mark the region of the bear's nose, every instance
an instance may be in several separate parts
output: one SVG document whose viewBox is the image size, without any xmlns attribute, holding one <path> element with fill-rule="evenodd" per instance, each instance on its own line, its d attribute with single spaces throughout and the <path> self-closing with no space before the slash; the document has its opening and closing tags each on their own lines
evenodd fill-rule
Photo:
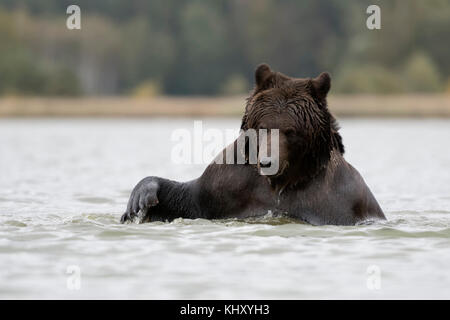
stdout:
<svg viewBox="0 0 450 320">
<path fill-rule="evenodd" d="M 260 165 L 262 168 L 266 168 L 271 166 L 271 159 L 267 157 L 263 157 L 265 158 L 260 159 Z"/>
</svg>

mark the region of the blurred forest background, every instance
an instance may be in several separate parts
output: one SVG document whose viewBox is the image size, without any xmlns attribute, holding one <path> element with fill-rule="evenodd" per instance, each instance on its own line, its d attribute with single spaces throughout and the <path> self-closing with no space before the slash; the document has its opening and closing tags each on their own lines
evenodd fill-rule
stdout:
<svg viewBox="0 0 450 320">
<path fill-rule="evenodd" d="M 450 0 L 369 1 L 353 0 L 285 0 L 281 1 L 267 0 L 106 0 L 102 1 L 82 0 L 0 0 L 0 95 L 7 96 L 86 96 L 125 95 L 143 96 L 166 95 L 233 95 L 246 93 L 252 87 L 254 67 L 262 62 L 267 62 L 275 69 L 292 76 L 307 77 L 316 75 L 325 70 L 331 72 L 333 79 L 333 93 L 361 93 L 384 94 L 418 92 L 450 92 Z M 381 30 L 369 30 L 366 26 L 366 9 L 371 3 L 381 6 Z M 66 9 L 72 3 L 81 7 L 81 30 L 67 30 L 66 25 Z"/>
</svg>

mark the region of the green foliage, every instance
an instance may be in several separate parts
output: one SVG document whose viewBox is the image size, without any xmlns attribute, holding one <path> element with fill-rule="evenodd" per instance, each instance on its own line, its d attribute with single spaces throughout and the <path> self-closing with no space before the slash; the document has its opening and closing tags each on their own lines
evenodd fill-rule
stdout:
<svg viewBox="0 0 450 320">
<path fill-rule="evenodd" d="M 45 87 L 42 91 L 42 93 L 47 95 L 66 96 L 70 96 L 79 95 L 81 91 L 80 85 L 78 79 L 73 71 L 66 68 L 59 68 L 46 75 Z"/>
<path fill-rule="evenodd" d="M 0 54 L 0 94 L 25 95 L 78 95 L 80 91 L 78 80 L 73 71 L 64 68 L 60 69 L 55 69 L 49 67 L 45 68 L 35 61 L 34 57 L 27 51 L 22 49 L 11 49 Z"/>
<path fill-rule="evenodd" d="M 335 87 L 337 92 L 348 93 L 388 93 L 403 92 L 403 82 L 396 72 L 392 72 L 381 66 L 373 65 L 360 65 L 358 66 L 345 66 L 341 69 L 343 70 L 338 76 Z"/>
<path fill-rule="evenodd" d="M 100 94 L 226 94 L 239 94 L 247 91 L 252 85 L 254 67 L 265 61 L 281 72 L 300 77 L 312 77 L 323 71 L 331 71 L 333 78 L 333 92 L 391 93 L 396 92 L 436 92 L 446 90 L 450 72 L 450 0 L 375 0 L 303 0 L 256 0 L 252 1 L 230 0 L 125 0 L 100 1 L 80 0 L 76 2 L 81 8 L 82 30 L 69 30 L 65 28 L 66 8 L 74 2 L 67 0 L 0 0 L 0 94 L 57 95 Z M 367 30 L 366 25 L 366 7 L 373 3 L 381 7 L 381 30 Z"/>
<path fill-rule="evenodd" d="M 131 91 L 131 95 L 135 97 L 140 98 L 153 97 L 161 94 L 161 87 L 159 83 L 153 80 L 148 80 L 141 83 L 135 88 Z"/>
<path fill-rule="evenodd" d="M 416 52 L 408 59 L 405 66 L 404 77 L 407 81 L 406 84 L 409 91 L 420 92 L 433 92 L 442 89 L 442 87 L 439 74 L 432 60 L 424 53 Z"/>
<path fill-rule="evenodd" d="M 20 93 L 29 94 L 33 94 L 41 92 L 44 87 L 44 82 L 45 76 L 43 71 L 38 69 L 33 63 L 32 56 L 23 50 L 18 49 L 16 50 L 9 50 L 5 52 L 2 52 L 0 59 L 0 91 L 5 93 L 12 94 Z"/>
<path fill-rule="evenodd" d="M 221 89 L 221 93 L 225 95 L 237 95 L 247 93 L 249 90 L 249 84 L 247 80 L 243 75 L 239 74 L 231 74 L 224 83 Z"/>
</svg>

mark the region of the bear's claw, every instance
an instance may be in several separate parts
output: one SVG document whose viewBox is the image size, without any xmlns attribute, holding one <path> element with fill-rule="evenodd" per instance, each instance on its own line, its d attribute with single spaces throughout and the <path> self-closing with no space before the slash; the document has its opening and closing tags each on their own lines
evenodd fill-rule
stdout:
<svg viewBox="0 0 450 320">
<path fill-rule="evenodd" d="M 121 223 L 125 223 L 127 221 L 133 221 L 137 216 L 141 216 L 141 219 L 146 216 L 150 207 L 156 206 L 159 202 L 157 196 L 157 192 L 159 187 L 158 183 L 154 177 L 147 177 L 140 181 L 133 190 L 129 199 L 126 212 L 122 216 L 120 220 Z"/>
</svg>

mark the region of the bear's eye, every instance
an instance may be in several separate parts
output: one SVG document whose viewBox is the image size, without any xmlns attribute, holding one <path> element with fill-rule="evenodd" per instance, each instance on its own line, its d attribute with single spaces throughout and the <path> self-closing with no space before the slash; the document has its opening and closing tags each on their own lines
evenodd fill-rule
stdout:
<svg viewBox="0 0 450 320">
<path fill-rule="evenodd" d="M 293 136 L 295 134 L 295 130 L 293 129 L 286 129 L 288 130 L 284 130 L 286 131 L 284 132 L 286 136 Z"/>
<path fill-rule="evenodd" d="M 265 125 L 259 125 L 258 127 L 257 125 L 257 130 L 267 130 Z"/>
</svg>

